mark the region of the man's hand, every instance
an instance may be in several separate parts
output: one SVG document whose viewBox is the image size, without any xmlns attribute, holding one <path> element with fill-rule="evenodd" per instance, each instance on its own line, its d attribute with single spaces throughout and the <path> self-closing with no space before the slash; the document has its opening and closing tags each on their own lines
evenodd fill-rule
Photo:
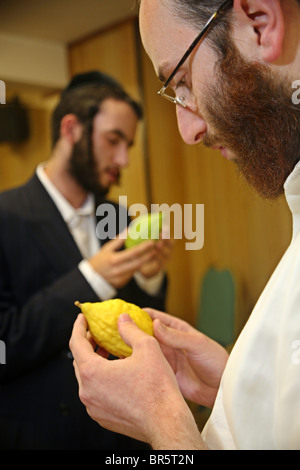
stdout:
<svg viewBox="0 0 300 470">
<path fill-rule="evenodd" d="M 156 310 L 150 309 L 145 309 L 153 319 L 154 334 L 171 366 L 176 376 L 179 387 L 184 397 L 192 401 L 207 407 L 212 408 L 218 391 L 222 375 L 228 359 L 228 353 L 223 347 L 194 328 L 184 321 L 180 319 Z"/>
<path fill-rule="evenodd" d="M 174 241 L 170 239 L 160 239 L 155 242 L 154 246 L 153 255 L 148 261 L 144 262 L 140 268 L 139 267 L 139 272 L 146 278 L 150 278 L 154 276 L 160 272 L 160 271 L 165 269 L 168 262 L 171 256 L 174 244 Z"/>
<path fill-rule="evenodd" d="M 87 325 L 84 316 L 80 314 L 75 322 L 70 343 L 70 348 L 73 354 L 75 371 L 79 386 L 79 395 L 91 417 L 103 427 L 149 443 L 155 449 L 204 449 L 205 447 L 193 417 L 179 390 L 175 376 L 158 343 L 155 338 L 144 333 L 135 325 L 128 315 L 122 315 L 119 319 L 119 330 L 122 337 L 133 349 L 132 355 L 128 358 L 110 361 L 95 353 L 87 332 Z"/>
<path fill-rule="evenodd" d="M 146 241 L 132 248 L 124 250 L 120 250 L 124 244 L 125 239 L 122 233 L 120 236 L 107 242 L 94 256 L 89 259 L 89 262 L 94 270 L 110 283 L 115 288 L 121 288 L 129 282 L 135 272 L 142 268 L 143 264 L 150 262 L 153 258 L 155 254 L 155 243 L 152 241 Z"/>
</svg>

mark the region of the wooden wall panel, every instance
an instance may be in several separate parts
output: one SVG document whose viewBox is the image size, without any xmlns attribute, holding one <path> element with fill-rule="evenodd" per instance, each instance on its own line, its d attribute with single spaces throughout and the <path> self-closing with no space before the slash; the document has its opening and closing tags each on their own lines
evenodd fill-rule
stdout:
<svg viewBox="0 0 300 470">
<path fill-rule="evenodd" d="M 137 100 L 141 101 L 139 78 L 137 63 L 136 38 L 136 31 L 135 22 L 128 21 L 98 34 L 92 37 L 72 45 L 69 50 L 70 73 L 72 77 L 75 74 L 92 70 L 100 70 L 111 75 L 121 82 L 127 91 Z M 113 187 L 109 196 L 117 200 L 120 195 L 127 195 L 128 201 L 128 205 L 135 203 L 140 203 L 148 205 L 149 201 L 146 174 L 145 155 L 143 146 L 144 136 L 144 125 L 140 124 L 138 131 L 135 145 L 130 154 L 130 163 L 128 167 L 122 171 L 122 179 L 120 187 Z"/>
<path fill-rule="evenodd" d="M 140 48 L 139 40 L 136 34 L 136 24 L 133 20 L 109 29 L 70 47 L 70 67 L 71 75 L 93 69 L 99 69 L 116 77 L 134 97 L 140 99 L 144 92 L 149 98 L 144 102 L 146 114 L 145 120 L 147 129 L 145 134 L 145 124 L 141 125 L 137 143 L 132 152 L 131 163 L 123 175 L 121 187 L 112 189 L 110 196 L 116 199 L 119 195 L 127 195 L 129 204 L 137 202 L 149 205 L 150 202 L 159 204 L 164 203 L 170 204 L 177 203 L 183 204 L 184 198 L 181 192 L 182 182 L 178 185 L 178 177 L 183 171 L 181 158 L 177 158 L 177 150 L 180 145 L 180 140 L 178 132 L 174 132 L 174 136 L 170 141 L 166 140 L 164 126 L 168 126 L 170 134 L 176 125 L 176 121 L 173 114 L 173 109 L 167 108 L 162 109 L 160 101 L 153 91 L 153 87 L 147 85 L 147 79 L 143 86 L 142 95 L 139 73 L 139 68 L 143 65 L 138 63 Z M 191 303 L 188 261 L 183 248 L 183 240 L 178 240 L 175 245 L 174 252 L 169 268 L 170 283 L 168 301 L 168 309 L 176 314 L 185 311 L 191 312 L 190 307 Z M 149 73 L 156 85 L 158 85 L 151 68 Z M 150 182 L 151 188 L 151 198 L 147 189 Z M 170 167 L 170 158 L 175 160 Z M 145 139 L 148 143 L 147 148 L 144 147 Z M 149 158 L 149 167 L 146 158 Z"/>
<path fill-rule="evenodd" d="M 195 312 L 198 295 L 199 283 L 208 267 L 229 268 L 235 275 L 240 293 L 239 302 L 239 315 L 237 319 L 237 327 L 239 331 L 247 319 L 258 297 L 289 243 L 291 235 L 291 217 L 284 198 L 272 202 L 261 199 L 236 171 L 234 164 L 223 159 L 220 153 L 205 149 L 200 146 L 190 147 L 182 144 L 182 157 L 185 162 L 185 193 L 188 201 L 193 203 L 202 202 L 205 207 L 205 242 L 202 250 L 189 254 L 190 260 L 191 295 L 193 300 L 193 308 Z"/>
<path fill-rule="evenodd" d="M 0 191 L 5 190 L 23 183 L 33 174 L 37 165 L 42 161 L 47 160 L 50 154 L 51 145 L 50 119 L 52 110 L 55 105 L 57 97 L 54 95 L 45 97 L 45 93 L 39 90 L 31 89 L 30 91 L 25 87 L 18 87 L 8 86 L 9 93 L 8 100 L 17 95 L 28 111 L 28 115 L 30 131 L 29 137 L 26 141 L 19 143 L 0 143 Z"/>
<path fill-rule="evenodd" d="M 141 53 L 142 61 L 144 92 L 144 103 L 146 111 L 146 118 L 148 145 L 152 202 L 160 205 L 165 203 L 171 206 L 178 203 L 182 208 L 186 202 L 185 193 L 185 163 L 182 158 L 181 139 L 178 132 L 174 105 L 167 102 L 157 95 L 160 85 L 153 71 L 153 67 L 145 53 Z M 191 286 L 193 282 L 190 278 L 189 259 L 188 253 L 185 249 L 186 239 L 176 239 L 172 258 L 169 264 L 169 277 L 170 281 L 168 303 L 168 311 L 173 314 L 184 318 L 193 322 L 194 313 L 192 307 Z M 171 219 L 171 235 L 174 231 L 174 225 Z"/>
</svg>

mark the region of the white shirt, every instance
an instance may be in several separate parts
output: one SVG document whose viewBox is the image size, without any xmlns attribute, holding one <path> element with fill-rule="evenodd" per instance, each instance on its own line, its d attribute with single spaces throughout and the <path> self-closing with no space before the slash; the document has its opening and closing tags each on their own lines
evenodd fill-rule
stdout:
<svg viewBox="0 0 300 470">
<path fill-rule="evenodd" d="M 95 215 L 96 211 L 94 195 L 89 194 L 83 205 L 79 209 L 75 209 L 58 190 L 48 177 L 44 171 L 45 163 L 41 163 L 37 168 L 36 172 L 39 179 L 60 212 L 84 258 L 79 264 L 78 267 L 82 274 L 101 300 L 107 300 L 116 296 L 117 292 L 115 288 L 93 269 L 87 259 L 96 253 L 100 248 L 99 241 L 96 234 L 96 222 Z M 163 272 L 161 272 L 149 279 L 144 278 L 140 273 L 135 273 L 134 277 L 136 281 L 142 289 L 150 295 L 155 295 L 160 289 L 163 277 Z M 86 226 L 81 228 L 78 223 L 80 216 L 84 216 L 83 224 Z"/>
<path fill-rule="evenodd" d="M 285 450 L 300 449 L 300 164 L 299 162 L 285 184 L 285 193 L 288 204 L 293 216 L 293 234 L 291 243 L 264 290 L 232 351 L 223 375 L 221 384 L 212 413 L 201 435 L 210 449 L 231 450 Z"/>
</svg>

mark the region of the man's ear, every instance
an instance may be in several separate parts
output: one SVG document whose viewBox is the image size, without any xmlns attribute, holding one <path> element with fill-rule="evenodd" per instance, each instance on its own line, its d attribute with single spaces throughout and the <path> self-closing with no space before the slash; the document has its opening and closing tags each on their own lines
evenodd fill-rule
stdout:
<svg viewBox="0 0 300 470">
<path fill-rule="evenodd" d="M 280 0 L 234 0 L 234 9 L 243 13 L 246 17 L 248 23 L 256 34 L 258 53 L 261 59 L 266 62 L 273 62 L 281 56 L 285 31 L 284 16 Z"/>
<path fill-rule="evenodd" d="M 62 118 L 60 126 L 60 136 L 66 139 L 71 143 L 73 144 L 77 142 L 78 142 L 81 137 L 82 133 L 82 126 L 79 121 L 76 115 L 72 114 L 67 114 Z"/>
</svg>

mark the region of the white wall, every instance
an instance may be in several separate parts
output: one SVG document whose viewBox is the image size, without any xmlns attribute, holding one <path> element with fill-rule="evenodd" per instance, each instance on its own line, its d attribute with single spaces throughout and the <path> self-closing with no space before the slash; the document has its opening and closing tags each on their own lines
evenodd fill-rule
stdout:
<svg viewBox="0 0 300 470">
<path fill-rule="evenodd" d="M 68 72 L 67 49 L 64 43 L 42 40 L 37 40 L 25 37 L 5 34 L 0 34 L 1 65 L 0 68 L 0 79 L 6 82 L 10 82 L 41 87 L 57 89 L 63 88 L 68 83 Z"/>
</svg>

